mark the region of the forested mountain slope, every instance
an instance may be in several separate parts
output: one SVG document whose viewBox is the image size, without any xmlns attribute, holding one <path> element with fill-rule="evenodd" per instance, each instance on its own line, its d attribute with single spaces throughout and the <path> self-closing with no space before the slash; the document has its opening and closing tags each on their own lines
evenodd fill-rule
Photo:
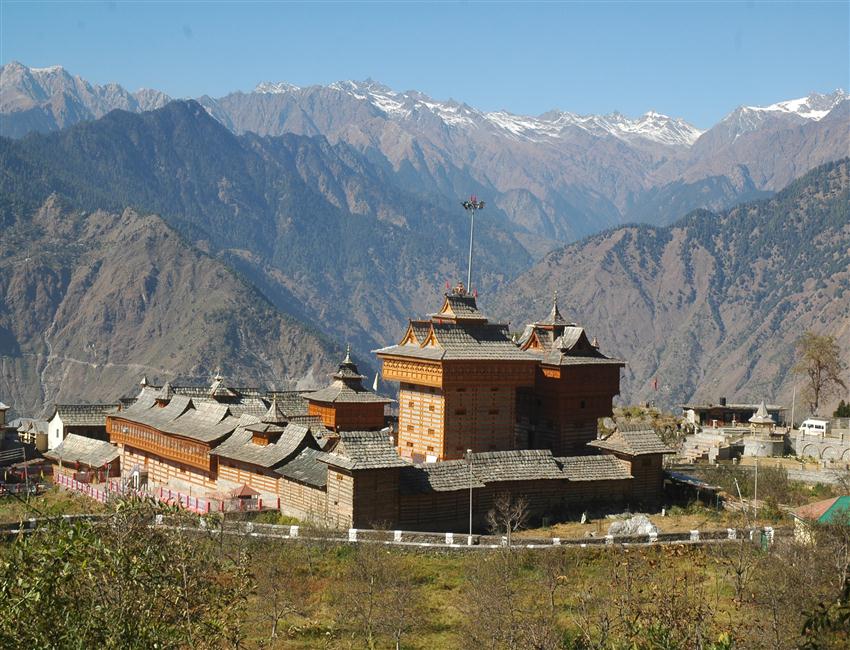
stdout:
<svg viewBox="0 0 850 650">
<path fill-rule="evenodd" d="M 598 335 L 603 351 L 628 360 L 622 394 L 625 402 L 652 400 L 671 405 L 693 399 L 716 399 L 791 401 L 795 340 L 808 329 L 837 336 L 845 355 L 850 348 L 850 162 L 846 159 L 817 168 L 769 199 L 746 204 L 721 213 L 695 211 L 669 227 L 627 226 L 609 231 L 553 252 L 503 290 L 493 303 L 519 324 L 546 314 L 553 291 L 558 291 L 562 312 Z M 652 378 L 658 377 L 658 392 L 652 390 Z"/>
</svg>

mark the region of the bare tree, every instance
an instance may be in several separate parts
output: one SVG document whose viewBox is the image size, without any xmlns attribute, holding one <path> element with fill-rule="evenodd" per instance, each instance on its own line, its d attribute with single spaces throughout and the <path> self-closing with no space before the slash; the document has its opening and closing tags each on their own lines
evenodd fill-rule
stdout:
<svg viewBox="0 0 850 650">
<path fill-rule="evenodd" d="M 808 402 L 812 414 L 816 413 L 822 399 L 826 398 L 837 393 L 839 388 L 847 389 L 847 385 L 841 377 L 846 368 L 846 364 L 842 358 L 841 350 L 833 336 L 829 335 L 818 335 L 810 331 L 804 334 L 797 342 L 797 350 L 798 360 L 793 369 L 794 373 L 806 377 L 806 384 L 803 394 L 804 399 Z"/>
<path fill-rule="evenodd" d="M 505 534 L 508 548 L 512 543 L 512 533 L 523 528 L 527 522 L 529 515 L 528 501 L 523 497 L 514 497 L 510 492 L 503 492 L 495 496 L 493 508 L 487 513 L 487 519 L 490 530 L 495 534 Z"/>
<path fill-rule="evenodd" d="M 375 648 L 380 637 L 392 637 L 396 649 L 400 648 L 403 637 L 408 633 L 415 623 L 415 613 L 420 604 L 419 593 L 407 564 L 399 552 L 389 550 L 382 545 L 364 543 L 355 547 L 347 568 L 345 579 L 337 595 L 337 607 L 338 623 L 349 627 L 353 621 L 352 637 L 361 637 L 368 648 Z"/>
</svg>

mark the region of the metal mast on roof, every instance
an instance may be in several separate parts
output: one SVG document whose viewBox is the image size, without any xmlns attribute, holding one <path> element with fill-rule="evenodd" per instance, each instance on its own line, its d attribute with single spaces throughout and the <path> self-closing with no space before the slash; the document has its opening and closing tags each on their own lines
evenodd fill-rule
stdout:
<svg viewBox="0 0 850 650">
<path fill-rule="evenodd" d="M 485 205 L 484 201 L 478 201 L 476 196 L 472 195 L 468 200 L 462 201 L 462 205 L 471 215 L 471 222 L 469 247 L 468 270 L 467 283 L 466 288 L 468 292 L 472 292 L 471 275 L 472 256 L 473 248 L 474 226 L 475 211 L 484 209 Z"/>
</svg>

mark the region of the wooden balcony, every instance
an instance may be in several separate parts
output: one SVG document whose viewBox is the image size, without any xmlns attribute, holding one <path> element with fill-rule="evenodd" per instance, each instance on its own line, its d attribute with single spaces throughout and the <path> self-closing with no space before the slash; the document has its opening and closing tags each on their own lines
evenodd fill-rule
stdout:
<svg viewBox="0 0 850 650">
<path fill-rule="evenodd" d="M 211 468 L 211 459 L 209 455 L 209 447 L 201 443 L 194 442 L 170 435 L 134 422 L 115 420 L 109 417 L 106 425 L 111 443 L 127 445 L 139 450 L 149 452 L 167 460 L 180 463 L 209 472 Z"/>
</svg>

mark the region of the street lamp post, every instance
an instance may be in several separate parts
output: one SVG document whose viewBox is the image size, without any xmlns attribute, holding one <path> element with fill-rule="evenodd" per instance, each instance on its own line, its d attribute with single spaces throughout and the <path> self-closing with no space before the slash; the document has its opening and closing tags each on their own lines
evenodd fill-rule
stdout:
<svg viewBox="0 0 850 650">
<path fill-rule="evenodd" d="M 471 545 L 472 541 L 473 513 L 473 478 L 471 449 L 467 449 L 467 456 L 469 467 L 469 524 L 468 545 Z"/>
<path fill-rule="evenodd" d="M 466 287 L 467 291 L 472 291 L 471 278 L 471 270 L 473 246 L 475 211 L 484 209 L 485 205 L 484 201 L 478 201 L 476 196 L 472 195 L 469 199 L 461 202 L 462 206 L 471 214 L 471 222 L 469 247 L 468 270 L 467 283 Z"/>
</svg>

